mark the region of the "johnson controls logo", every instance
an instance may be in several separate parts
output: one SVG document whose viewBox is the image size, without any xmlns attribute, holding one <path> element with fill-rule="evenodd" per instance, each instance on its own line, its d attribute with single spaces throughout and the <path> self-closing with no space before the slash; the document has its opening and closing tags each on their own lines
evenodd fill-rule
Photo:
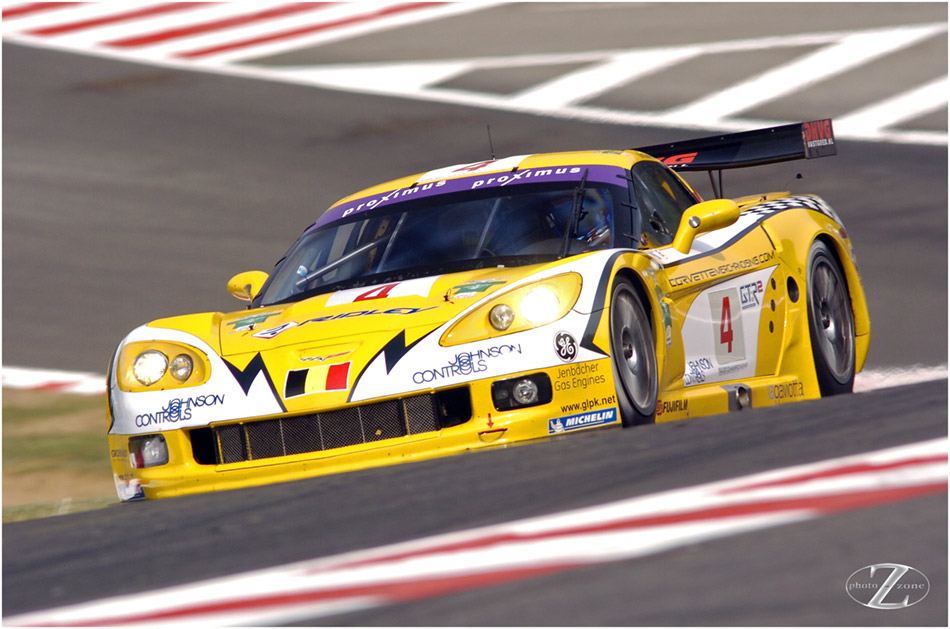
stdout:
<svg viewBox="0 0 950 629">
<path fill-rule="evenodd" d="M 856 602 L 870 608 L 882 610 L 902 609 L 918 603 L 926 597 L 930 589 L 930 582 L 923 573 L 909 566 L 893 563 L 879 563 L 862 568 L 851 574 L 846 583 L 847 594 Z"/>
</svg>

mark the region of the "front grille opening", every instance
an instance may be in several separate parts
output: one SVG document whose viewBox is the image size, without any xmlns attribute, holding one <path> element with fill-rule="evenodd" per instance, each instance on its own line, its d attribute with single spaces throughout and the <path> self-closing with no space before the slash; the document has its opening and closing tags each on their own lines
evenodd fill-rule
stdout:
<svg viewBox="0 0 950 629">
<path fill-rule="evenodd" d="M 468 386 L 433 393 L 311 414 L 246 422 L 189 430 L 195 461 L 200 464 L 223 464 L 280 457 L 289 455 L 315 452 L 436 431 L 442 428 L 459 425 L 471 419 L 472 405 Z"/>
<path fill-rule="evenodd" d="M 217 461 L 215 438 L 212 428 L 198 428 L 189 431 L 193 454 L 195 461 L 199 464 L 215 464 Z"/>
<path fill-rule="evenodd" d="M 439 408 L 440 423 L 442 427 L 448 427 L 460 425 L 468 421 L 472 416 L 472 405 L 470 392 L 468 386 L 459 388 L 444 390 L 439 392 L 435 395 Z"/>
</svg>

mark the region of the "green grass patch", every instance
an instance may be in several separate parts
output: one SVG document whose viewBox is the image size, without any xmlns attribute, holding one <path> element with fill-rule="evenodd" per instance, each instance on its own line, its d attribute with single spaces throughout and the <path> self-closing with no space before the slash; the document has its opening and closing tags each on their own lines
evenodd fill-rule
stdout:
<svg viewBox="0 0 950 629">
<path fill-rule="evenodd" d="M 96 498 L 94 499 L 66 499 L 48 503 L 11 506 L 2 508 L 2 523 L 8 523 L 22 521 L 99 509 L 118 502 L 116 498 Z"/>
<path fill-rule="evenodd" d="M 105 396 L 3 389 L 2 417 L 3 491 L 3 522 L 12 522 L 94 509 L 115 502 L 108 448 Z"/>
<path fill-rule="evenodd" d="M 3 425 L 4 431 L 23 429 L 33 422 L 44 422 L 76 415 L 97 414 L 101 419 L 102 432 L 105 433 L 106 420 L 105 403 L 102 396 L 88 396 L 34 393 L 28 396 L 21 392 L 12 392 L 4 391 L 3 414 Z"/>
<path fill-rule="evenodd" d="M 105 474 L 111 474 L 111 467 L 108 454 L 108 443 L 104 432 L 87 432 L 35 435 L 4 435 L 2 447 L 4 472 L 10 471 L 14 474 L 41 472 L 47 470 L 101 471 Z"/>
</svg>

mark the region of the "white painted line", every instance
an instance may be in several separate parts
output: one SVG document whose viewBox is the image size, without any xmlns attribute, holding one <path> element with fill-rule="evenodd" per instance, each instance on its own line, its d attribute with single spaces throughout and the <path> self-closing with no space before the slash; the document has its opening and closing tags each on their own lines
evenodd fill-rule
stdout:
<svg viewBox="0 0 950 629">
<path fill-rule="evenodd" d="M 848 70 L 859 67 L 888 54 L 894 53 L 946 30 L 946 25 L 927 25 L 914 27 L 899 27 L 855 33 L 844 37 L 839 41 L 784 65 L 776 67 L 756 77 L 677 108 L 667 111 L 663 118 L 672 123 L 701 117 L 706 120 L 721 120 L 800 91 L 812 85 L 829 79 Z"/>
<path fill-rule="evenodd" d="M 139 36 L 164 29 L 180 27 L 215 19 L 229 17 L 244 10 L 247 5 L 239 2 L 233 3 L 202 2 L 185 5 L 179 4 L 172 10 L 163 13 L 88 26 L 56 34 L 44 35 L 63 45 L 78 48 L 91 48 L 118 37 Z M 104 3 L 112 8 L 111 16 L 119 16 L 126 14 L 133 15 L 138 11 L 156 8 L 172 7 L 171 3 L 160 2 L 140 4 L 127 2 L 118 4 Z M 58 16 L 59 20 L 43 25 L 41 29 L 52 29 L 84 21 L 69 13 Z M 38 29 L 23 29 L 27 32 Z M 103 19 L 111 14 L 103 14 Z"/>
<path fill-rule="evenodd" d="M 380 3 L 364 2 L 353 2 L 345 4 L 360 8 L 362 13 L 372 13 L 371 9 L 382 11 L 401 5 L 419 4 L 419 6 L 397 14 L 385 15 L 363 22 L 349 25 L 343 24 L 317 32 L 277 41 L 263 43 L 231 51 L 224 51 L 193 61 L 203 67 L 219 67 L 224 64 L 237 63 L 255 58 L 279 54 L 368 35 L 407 26 L 483 10 L 506 2 L 487 0 L 480 0 L 476 2 L 455 2 L 437 3 L 430 6 L 418 3 L 384 2 Z"/>
<path fill-rule="evenodd" d="M 232 26 L 170 38 L 166 40 L 126 48 L 132 55 L 144 57 L 165 57 L 188 51 L 226 45 L 230 43 L 264 37 L 298 28 L 305 24 L 324 23 L 356 16 L 365 11 L 366 5 L 353 3 L 332 4 L 324 3 L 311 3 L 309 10 Z M 253 15 L 272 7 L 265 5 L 259 6 L 254 3 L 226 2 L 222 5 L 228 10 L 215 15 L 208 15 L 206 20 L 197 20 L 181 26 L 197 26 L 218 20 L 234 19 Z M 111 38 L 101 40 L 105 46 L 115 47 L 117 39 Z M 140 35 L 160 35 L 162 29 L 152 28 Z M 136 34 L 117 33 L 118 41 L 127 40 Z"/>
<path fill-rule="evenodd" d="M 950 90 L 947 77 L 941 77 L 911 90 L 872 104 L 834 120 L 834 127 L 836 134 L 841 128 L 846 133 L 862 132 L 885 129 L 947 107 Z"/>
<path fill-rule="evenodd" d="M 361 609 L 411 601 L 568 570 L 577 567 L 642 557 L 708 540 L 947 491 L 947 438 L 928 441 L 618 501 L 613 503 L 446 534 L 175 587 L 5 618 L 4 626 L 94 624 L 203 626 L 232 624 L 277 625 Z"/>
<path fill-rule="evenodd" d="M 0 371 L 2 375 L 2 388 L 90 395 L 104 395 L 107 389 L 105 376 L 88 372 L 77 372 L 18 367 L 8 367 L 4 366 Z"/>
<path fill-rule="evenodd" d="M 358 64 L 337 66 L 326 66 L 315 69 L 304 67 L 280 71 L 280 75 L 294 83 L 319 85 L 329 83 L 341 90 L 360 91 L 363 86 L 372 85 L 377 89 L 385 93 L 417 92 L 422 91 L 430 85 L 451 79 L 474 69 L 472 64 L 463 60 L 456 61 L 389 64 Z"/>
<path fill-rule="evenodd" d="M 3 21 L 4 38 L 17 43 L 189 71 L 195 71 L 353 92 L 508 111 L 573 120 L 634 126 L 664 126 L 703 132 L 731 132 L 791 123 L 799 120 L 756 120 L 736 116 L 741 113 L 946 31 L 947 23 L 939 23 L 849 31 L 825 32 L 672 46 L 555 54 L 371 64 L 345 64 L 299 67 L 253 66 L 253 58 L 284 53 L 501 5 L 506 2 L 454 2 L 429 4 L 387 1 L 343 3 L 314 11 L 323 17 L 304 23 L 289 16 L 126 49 L 83 33 L 85 28 L 69 36 L 39 36 L 23 26 L 52 25 L 77 21 L 67 15 L 108 17 L 110 10 L 123 15 L 131 11 L 127 2 L 110 2 L 42 12 Z M 616 110 L 582 105 L 584 101 L 696 56 L 732 52 L 747 52 L 793 46 L 821 47 L 815 52 L 696 101 L 663 111 Z M 834 125 L 838 139 L 938 146 L 948 146 L 948 132 L 891 128 L 896 122 L 946 105 L 945 86 L 938 82 L 837 117 Z M 439 83 L 475 70 L 584 62 L 592 65 L 508 96 L 437 87 Z M 226 3 L 222 9 L 205 6 L 144 20 L 133 29 L 137 33 L 156 32 L 156 26 L 179 24 L 183 16 L 239 15 L 247 7 L 259 10 L 272 6 L 255 3 Z M 87 33 L 125 33 L 127 28 L 115 25 L 92 28 Z M 8 10 L 23 3 L 5 4 Z M 148 3 L 147 8 L 168 3 Z"/>
<path fill-rule="evenodd" d="M 904 367 L 885 368 L 865 371 L 856 375 L 855 379 L 854 390 L 857 393 L 938 380 L 948 378 L 948 368 L 945 364 L 938 366 L 923 366 L 919 365 Z"/>
<path fill-rule="evenodd" d="M 550 111 L 587 100 L 637 79 L 689 60 L 701 54 L 701 47 L 679 47 L 670 49 L 652 49 L 640 51 L 636 50 L 611 56 L 595 66 L 579 69 L 509 97 L 507 104 L 514 108 L 526 107 L 535 111 Z"/>
</svg>

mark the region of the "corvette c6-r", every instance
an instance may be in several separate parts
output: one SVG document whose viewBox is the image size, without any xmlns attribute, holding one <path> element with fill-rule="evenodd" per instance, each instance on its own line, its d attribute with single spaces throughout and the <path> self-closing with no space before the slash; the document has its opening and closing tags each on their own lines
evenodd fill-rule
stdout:
<svg viewBox="0 0 950 629">
<path fill-rule="evenodd" d="M 867 355 L 870 323 L 852 246 L 837 213 L 817 195 L 776 192 L 703 201 L 676 171 L 708 170 L 716 198 L 721 196 L 721 170 L 835 154 L 830 119 L 640 148 L 516 156 L 444 168 L 378 185 L 342 199 L 316 219 L 269 274 L 251 270 L 231 278 L 229 292 L 250 304 L 244 311 L 187 315 L 157 320 L 132 331 L 117 347 L 109 372 L 109 444 L 117 492 L 123 501 L 243 487 L 455 453 L 601 427 L 638 425 L 798 401 L 850 391 Z"/>
</svg>

